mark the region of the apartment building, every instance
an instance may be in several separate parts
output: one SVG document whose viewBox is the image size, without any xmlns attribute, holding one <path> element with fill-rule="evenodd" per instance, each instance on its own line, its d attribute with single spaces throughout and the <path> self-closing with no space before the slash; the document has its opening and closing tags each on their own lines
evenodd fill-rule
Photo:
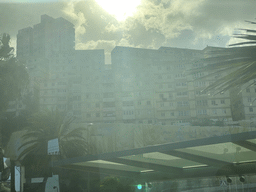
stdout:
<svg viewBox="0 0 256 192">
<path fill-rule="evenodd" d="M 41 23 L 37 24 L 32 27 L 25 28 L 18 31 L 17 40 L 17 56 L 19 59 L 26 58 L 30 56 L 39 57 L 47 57 L 45 58 L 53 57 L 57 54 L 63 53 L 67 53 L 70 51 L 74 50 L 75 44 L 75 32 L 74 25 L 61 17 L 55 19 L 47 15 L 41 15 Z"/>
<path fill-rule="evenodd" d="M 153 70 L 152 66 L 156 58 L 157 54 L 157 50 L 138 49 L 134 48 L 126 47 L 117 47 L 113 49 L 111 56 L 112 58 L 112 68 L 115 75 L 116 89 L 117 116 L 118 120 L 124 123 L 155 123 L 155 108 L 154 81 Z"/>
<path fill-rule="evenodd" d="M 104 50 L 75 50 L 75 32 L 73 24 L 62 18 L 55 19 L 47 15 L 41 15 L 41 23 L 34 25 L 34 26 L 19 30 L 17 37 L 17 55 L 18 59 L 26 63 L 30 77 L 30 90 L 39 90 L 39 101 L 40 109 L 45 109 L 65 111 L 77 117 L 78 120 L 85 119 L 89 121 L 95 120 L 99 121 L 98 117 L 104 116 L 97 111 L 101 111 L 99 107 L 99 103 L 102 103 L 102 93 L 100 85 L 104 76 L 105 66 Z"/>
<path fill-rule="evenodd" d="M 231 106 L 233 119 L 236 120 L 236 121 L 245 119 L 246 120 L 255 120 L 256 102 L 256 84 L 255 80 L 252 80 L 244 85 L 239 89 L 234 89 L 232 90 L 231 101 Z"/>
<path fill-rule="evenodd" d="M 56 109 L 67 112 L 77 117 L 77 121 L 92 123 L 96 122 L 115 123 L 159 124 L 166 125 L 185 124 L 202 119 L 211 119 L 215 121 L 230 121 L 232 117 L 239 120 L 244 118 L 249 119 L 253 118 L 256 108 L 253 107 L 255 88 L 250 87 L 238 94 L 234 94 L 234 90 L 214 95 L 210 93 L 204 94 L 202 90 L 221 76 L 221 74 L 202 79 L 207 74 L 203 72 L 189 74 L 189 69 L 201 68 L 204 64 L 201 59 L 207 57 L 208 52 L 214 49 L 214 47 L 207 47 L 203 50 L 199 50 L 163 47 L 157 49 L 147 49 L 116 46 L 112 51 L 111 56 L 112 64 L 106 65 L 104 61 L 104 50 L 74 50 L 75 38 L 74 25 L 62 18 L 55 19 L 46 15 L 41 15 L 41 23 L 19 30 L 17 37 L 17 58 L 25 62 L 29 70 L 31 83 L 31 91 L 38 90 L 40 109 Z"/>
<path fill-rule="evenodd" d="M 188 74 L 189 69 L 198 68 L 205 64 L 199 61 L 204 57 L 206 50 L 197 50 L 174 48 L 162 47 L 157 50 L 143 49 L 124 47 L 116 47 L 112 52 L 112 66 L 116 80 L 117 99 L 118 112 L 120 121 L 126 122 L 137 123 L 174 124 L 187 123 L 199 119 L 212 119 L 216 121 L 221 120 L 227 121 L 231 120 L 231 116 L 229 92 L 222 93 L 217 95 L 203 94 L 201 90 L 215 80 L 215 78 L 199 79 L 207 74 L 202 73 Z"/>
</svg>

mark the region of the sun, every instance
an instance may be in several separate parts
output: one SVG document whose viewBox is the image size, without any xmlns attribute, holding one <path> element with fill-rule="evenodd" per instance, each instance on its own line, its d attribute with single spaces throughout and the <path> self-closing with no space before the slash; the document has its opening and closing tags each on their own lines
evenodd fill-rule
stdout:
<svg viewBox="0 0 256 192">
<path fill-rule="evenodd" d="M 123 21 L 128 17 L 133 15 L 136 11 L 137 6 L 140 5 L 141 1 L 142 0 L 95 0 L 98 4 L 110 14 L 115 16 L 115 18 L 119 21 Z"/>
</svg>

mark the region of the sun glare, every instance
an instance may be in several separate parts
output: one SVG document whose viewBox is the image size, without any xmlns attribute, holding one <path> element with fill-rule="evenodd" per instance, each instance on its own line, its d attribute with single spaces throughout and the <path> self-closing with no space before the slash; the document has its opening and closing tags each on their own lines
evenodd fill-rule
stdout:
<svg viewBox="0 0 256 192">
<path fill-rule="evenodd" d="M 115 16 L 115 18 L 119 21 L 123 21 L 128 17 L 133 15 L 136 11 L 137 6 L 140 5 L 141 1 L 141 0 L 103 0 L 96 0 L 97 3 L 110 14 Z"/>
</svg>

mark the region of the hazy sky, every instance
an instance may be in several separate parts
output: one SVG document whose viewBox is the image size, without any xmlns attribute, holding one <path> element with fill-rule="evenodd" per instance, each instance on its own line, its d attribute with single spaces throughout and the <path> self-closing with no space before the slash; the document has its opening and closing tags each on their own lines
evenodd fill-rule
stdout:
<svg viewBox="0 0 256 192">
<path fill-rule="evenodd" d="M 249 28 L 256 27 L 243 22 L 246 20 L 255 21 L 256 14 L 255 10 L 256 6 L 256 0 L 153 0 L 86 0 L 78 1 L 29 0 L 0 0 L 0 33 L 6 32 L 10 34 L 12 38 L 12 44 L 16 44 L 16 36 L 19 29 L 34 25 L 40 22 L 40 15 L 47 14 L 55 18 L 62 17 L 68 20 L 74 24 L 76 29 L 76 49 L 104 49 L 107 57 L 107 63 L 110 63 L 109 56 L 112 49 L 116 46 L 126 46 L 157 49 L 162 46 L 185 48 L 202 49 L 208 46 L 219 46 L 223 47 L 238 40 L 229 37 L 235 32 L 235 29 L 244 27 Z"/>
</svg>

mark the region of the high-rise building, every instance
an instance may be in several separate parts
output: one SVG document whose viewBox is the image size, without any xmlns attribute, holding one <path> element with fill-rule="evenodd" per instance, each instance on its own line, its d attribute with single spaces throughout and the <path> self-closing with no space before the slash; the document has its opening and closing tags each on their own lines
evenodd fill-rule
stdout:
<svg viewBox="0 0 256 192">
<path fill-rule="evenodd" d="M 19 30 L 17 38 L 17 56 L 27 64 L 29 70 L 32 90 L 39 90 L 39 101 L 41 109 L 56 109 L 70 113 L 77 117 L 78 121 L 90 123 L 96 122 L 117 123 L 160 124 L 164 125 L 196 123 L 211 119 L 215 121 L 230 121 L 232 117 L 236 120 L 252 118 L 256 109 L 253 105 L 255 98 L 255 91 L 253 87 L 249 87 L 244 91 L 234 94 L 235 90 L 229 91 L 215 95 L 203 93 L 202 90 L 225 74 L 218 74 L 204 78 L 205 72 L 188 73 L 190 69 L 200 68 L 205 64 L 200 60 L 206 57 L 208 51 L 213 50 L 215 47 L 208 47 L 203 50 L 183 49 L 178 48 L 162 47 L 157 50 L 115 46 L 111 54 L 112 64 L 108 65 L 104 64 L 104 50 L 75 50 L 75 38 L 74 25 L 62 18 L 55 19 L 46 15 L 41 15 L 41 23 Z"/>
<path fill-rule="evenodd" d="M 116 47 L 112 52 L 112 66 L 115 76 L 117 95 L 117 100 L 116 100 L 118 119 L 123 122 L 142 123 L 173 124 L 193 122 L 199 119 L 211 119 L 215 121 L 226 121 L 231 120 L 231 116 L 229 92 L 216 95 L 210 95 L 202 93 L 202 89 L 206 87 L 210 83 L 215 80 L 215 77 L 206 79 L 200 79 L 206 74 L 198 72 L 194 74 L 188 74 L 189 69 L 197 68 L 205 65 L 199 60 L 203 58 L 206 50 L 198 50 L 174 48 L 162 47 L 157 50 L 132 48 L 126 47 Z"/>
<path fill-rule="evenodd" d="M 47 15 L 41 15 L 41 23 L 35 25 L 31 27 L 19 30 L 17 37 L 17 55 L 18 59 L 26 63 L 30 77 L 30 83 L 31 91 L 39 90 L 39 101 L 40 109 L 57 109 L 61 111 L 65 111 L 74 115 L 79 119 L 86 117 L 93 112 L 90 111 L 95 111 L 94 107 L 87 107 L 87 103 L 93 106 L 96 100 L 92 102 L 90 99 L 95 99 L 94 95 L 100 95 L 100 84 L 104 67 L 104 50 L 75 50 L 75 30 L 73 24 L 62 18 L 55 19 Z"/>
<path fill-rule="evenodd" d="M 17 40 L 17 56 L 21 59 L 24 57 L 32 56 L 37 57 L 47 57 L 45 58 L 53 57 L 61 53 L 67 53 L 70 51 L 74 50 L 75 44 L 75 32 L 74 25 L 68 21 L 62 18 L 62 17 L 55 19 L 47 15 L 41 15 L 41 23 L 34 25 L 33 28 L 30 27 L 22 29 L 18 31 Z"/>
</svg>

